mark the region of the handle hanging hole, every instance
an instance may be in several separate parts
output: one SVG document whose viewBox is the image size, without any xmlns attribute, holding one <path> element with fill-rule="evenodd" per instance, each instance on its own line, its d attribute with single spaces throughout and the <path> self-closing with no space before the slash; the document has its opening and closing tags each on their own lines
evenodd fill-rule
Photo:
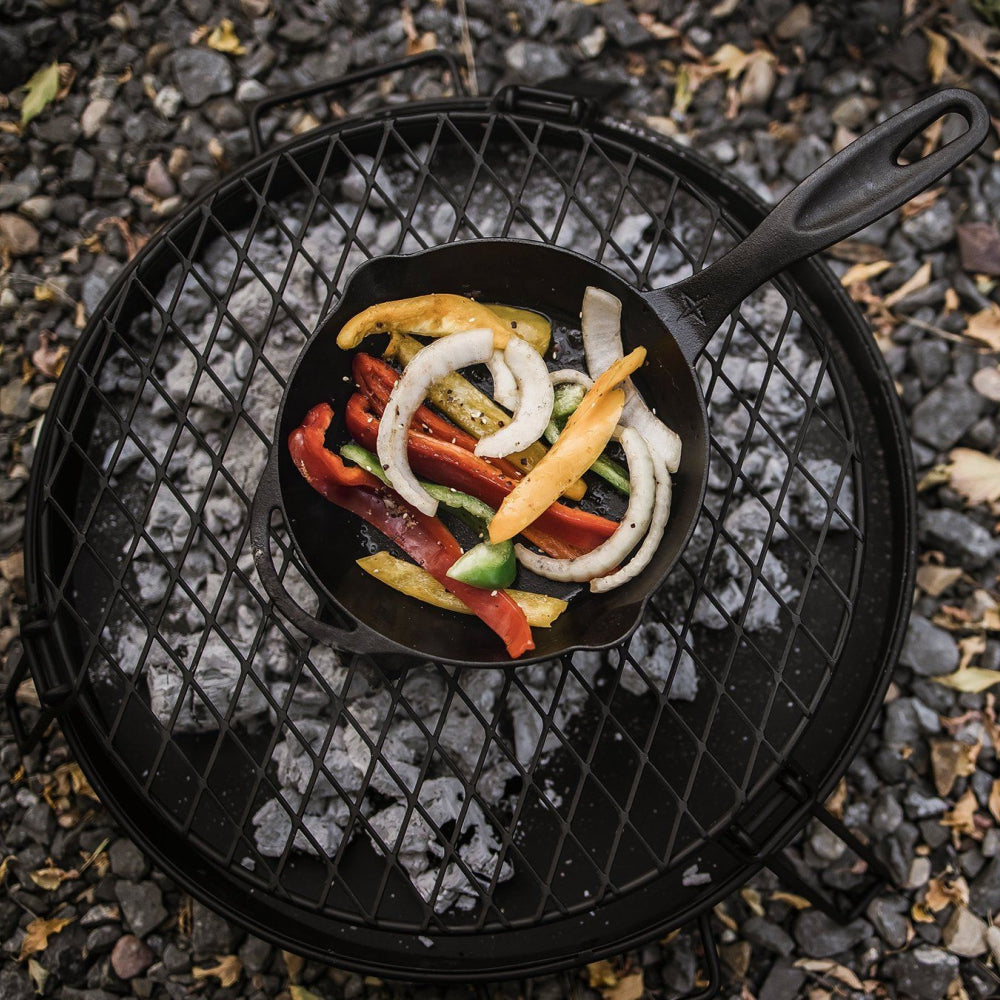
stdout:
<svg viewBox="0 0 1000 1000">
<path fill-rule="evenodd" d="M 907 166 L 927 156 L 958 138 L 969 130 L 970 125 L 963 115 L 953 112 L 948 112 L 938 117 L 902 147 L 895 160 L 897 166 Z"/>
</svg>

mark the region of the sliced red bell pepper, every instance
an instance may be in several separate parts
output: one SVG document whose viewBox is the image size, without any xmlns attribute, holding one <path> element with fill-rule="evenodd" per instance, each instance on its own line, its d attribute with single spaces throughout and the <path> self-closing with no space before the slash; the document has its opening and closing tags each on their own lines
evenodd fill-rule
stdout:
<svg viewBox="0 0 1000 1000">
<path fill-rule="evenodd" d="M 458 446 L 410 428 L 408 436 L 408 455 L 411 468 L 426 479 L 469 493 L 496 509 L 517 483 L 480 458 Z M 523 533 L 529 540 L 544 548 L 537 538 L 537 532 L 558 540 L 578 554 L 589 552 L 611 535 L 618 526 L 615 522 L 589 512 L 554 503 L 548 508 Z M 357 392 L 349 400 L 345 410 L 345 423 L 348 431 L 363 447 L 376 451 L 379 420 L 372 411 L 372 404 Z"/>
<path fill-rule="evenodd" d="M 400 376 L 393 367 L 381 359 L 365 354 L 356 354 L 352 362 L 352 370 L 357 387 L 369 400 L 375 413 L 380 416 L 384 411 L 391 393 Z M 476 438 L 459 428 L 427 406 L 421 405 L 417 410 L 412 423 L 413 428 L 440 440 L 447 441 L 469 452 L 473 452 L 477 443 Z M 517 480 L 524 477 L 524 470 L 507 459 L 499 458 L 483 459 L 512 479 Z"/>
<path fill-rule="evenodd" d="M 381 531 L 466 605 L 503 640 L 510 656 L 514 658 L 535 647 L 525 614 L 504 590 L 492 592 L 455 581 L 447 576 L 447 571 L 462 553 L 459 543 L 439 519 L 425 515 L 408 504 L 371 474 L 360 468 L 346 466 L 338 455 L 325 447 L 325 436 L 333 417 L 332 408 L 324 402 L 310 410 L 300 427 L 289 435 L 288 446 L 294 464 L 309 484 L 328 500 L 356 514 Z"/>
</svg>

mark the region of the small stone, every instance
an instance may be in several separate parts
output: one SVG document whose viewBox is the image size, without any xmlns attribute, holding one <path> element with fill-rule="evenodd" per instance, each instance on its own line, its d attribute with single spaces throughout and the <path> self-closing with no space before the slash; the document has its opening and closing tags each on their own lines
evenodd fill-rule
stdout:
<svg viewBox="0 0 1000 1000">
<path fill-rule="evenodd" d="M 0 210 L 14 207 L 19 205 L 34 193 L 31 185 L 25 183 L 11 182 L 0 183 Z"/>
<path fill-rule="evenodd" d="M 824 958 L 847 951 L 862 941 L 871 934 L 872 926 L 865 920 L 857 919 L 847 924 L 842 924 L 817 910 L 807 910 L 800 913 L 795 923 L 794 935 L 800 949 L 807 955 L 814 958 Z"/>
<path fill-rule="evenodd" d="M 187 104 L 197 108 L 210 98 L 228 93 L 232 90 L 234 82 L 232 70 L 229 60 L 223 55 L 212 50 L 187 47 L 175 52 L 173 58 L 173 70 L 176 82 Z"/>
<path fill-rule="evenodd" d="M 78 191 L 85 192 L 89 187 L 93 179 L 96 169 L 96 159 L 84 149 L 79 148 L 74 150 L 66 180 L 69 185 Z"/>
<path fill-rule="evenodd" d="M 0 996 L 5 1000 L 36 1000 L 36 992 L 26 971 L 12 964 L 8 960 L 0 971 Z"/>
<path fill-rule="evenodd" d="M 527 83 L 539 83 L 551 78 L 564 76 L 569 72 L 570 68 L 558 49 L 549 44 L 521 39 L 507 48 L 504 57 L 508 69 L 517 75 L 520 81 Z"/>
<path fill-rule="evenodd" d="M 907 790 L 904 800 L 904 806 L 907 816 L 912 820 L 920 820 L 943 814 L 949 807 L 947 801 L 939 797 L 924 794 L 919 788 L 912 787 Z"/>
<path fill-rule="evenodd" d="M 956 231 L 952 210 L 945 197 L 941 197 L 928 208 L 916 215 L 904 220 L 900 227 L 903 234 L 920 250 L 927 251 L 938 249 L 952 240 Z"/>
<path fill-rule="evenodd" d="M 51 217 L 53 211 L 54 201 L 50 196 L 39 195 L 27 199 L 20 204 L 19 213 L 34 222 L 41 222 Z"/>
<path fill-rule="evenodd" d="M 1000 926 L 990 925 L 987 929 L 985 937 L 986 942 L 995 963 L 1000 967 Z"/>
<path fill-rule="evenodd" d="M 231 953 L 239 933 L 222 917 L 198 902 L 194 900 L 192 912 L 192 930 L 191 937 L 193 953 L 196 959 L 206 958 L 216 954 L 227 954 Z"/>
<path fill-rule="evenodd" d="M 774 963 L 769 972 L 757 995 L 757 1000 L 796 1000 L 800 995 L 800 991 L 806 979 L 805 971 L 794 966 L 790 959 L 780 959 Z"/>
<path fill-rule="evenodd" d="M 900 656 L 900 662 L 909 667 L 922 676 L 935 676 L 951 673 L 957 668 L 960 656 L 958 645 L 949 632 L 934 625 L 925 618 L 914 614 L 910 621 Z"/>
<path fill-rule="evenodd" d="M 886 836 L 894 832 L 899 826 L 903 819 L 903 811 L 901 805 L 888 789 L 881 789 L 877 795 L 871 816 L 871 823 L 873 831 L 880 836 Z"/>
<path fill-rule="evenodd" d="M 964 381 L 957 378 L 950 378 L 932 391 L 914 407 L 911 419 L 912 430 L 915 436 L 941 451 L 945 451 L 954 446 L 978 419 L 982 412 L 984 400 L 975 390 Z"/>
<path fill-rule="evenodd" d="M 869 904 L 866 914 L 880 936 L 891 949 L 900 949 L 906 944 L 908 933 L 908 924 L 904 915 L 894 909 L 885 899 L 878 897 Z"/>
<path fill-rule="evenodd" d="M 950 952 L 963 958 L 973 958 L 985 953 L 987 949 L 985 935 L 987 924 L 964 907 L 959 906 L 954 911 L 950 919 L 943 929 L 942 941 Z"/>
<path fill-rule="evenodd" d="M 958 974 L 959 968 L 958 958 L 939 948 L 925 946 L 917 948 L 894 957 L 891 961 L 886 963 L 887 969 L 900 993 L 915 1000 L 940 1000 L 946 995 L 949 985 Z"/>
<path fill-rule="evenodd" d="M 994 858 L 983 869 L 971 884 L 969 905 L 972 910 L 979 914 L 995 913 L 1000 912 L 1000 856 Z"/>
<path fill-rule="evenodd" d="M 25 256 L 37 252 L 39 248 L 39 233 L 35 226 L 27 219 L 17 214 L 4 212 L 0 214 L 0 251 L 4 251 L 12 256 Z"/>
<path fill-rule="evenodd" d="M 162 959 L 164 967 L 169 974 L 177 974 L 184 973 L 190 970 L 192 963 L 190 952 L 182 949 L 172 942 L 169 942 L 164 949 Z"/>
<path fill-rule="evenodd" d="M 88 933 L 84 947 L 85 956 L 106 954 L 118 942 L 123 940 L 120 927 L 110 924 L 107 924 L 94 928 Z"/>
<path fill-rule="evenodd" d="M 861 129 L 872 110 L 878 106 L 878 102 L 854 93 L 844 98 L 836 105 L 831 113 L 831 119 L 838 125 L 855 132 Z"/>
<path fill-rule="evenodd" d="M 957 226 L 956 231 L 962 268 L 969 273 L 993 276 L 1000 276 L 1000 234 L 994 224 L 983 222 L 969 222 Z"/>
<path fill-rule="evenodd" d="M 196 165 L 183 172 L 179 179 L 179 186 L 182 193 L 189 198 L 193 197 L 215 182 L 217 175 L 213 169 L 207 166 Z"/>
<path fill-rule="evenodd" d="M 133 882 L 138 882 L 145 878 L 150 868 L 149 861 L 141 850 L 130 840 L 122 838 L 114 842 L 109 849 L 109 858 L 112 872 L 118 876 Z"/>
<path fill-rule="evenodd" d="M 771 60 L 760 58 L 751 61 L 740 82 L 739 93 L 741 105 L 748 108 L 764 106 L 770 98 L 774 90 L 777 79 L 776 73 Z"/>
<path fill-rule="evenodd" d="M 28 401 L 30 407 L 35 410 L 44 411 L 48 409 L 53 394 L 55 390 L 55 383 L 46 383 L 36 388 L 30 393 Z"/>
<path fill-rule="evenodd" d="M 240 103 L 246 105 L 251 105 L 267 96 L 269 92 L 267 88 L 257 81 L 252 79 L 244 79 L 238 84 L 236 92 L 236 100 Z"/>
<path fill-rule="evenodd" d="M 85 927 L 95 927 L 110 923 L 118 923 L 121 919 L 121 912 L 117 905 L 109 903 L 99 903 L 87 910 L 79 922 Z"/>
<path fill-rule="evenodd" d="M 943 550 L 950 559 L 949 565 L 962 565 L 967 568 L 977 568 L 983 566 L 997 555 L 998 545 L 987 530 L 963 513 L 949 508 L 932 509 L 920 512 L 920 531 L 922 543 L 929 548 Z"/>
<path fill-rule="evenodd" d="M 782 41 L 790 41 L 797 38 L 812 26 L 812 11 L 810 5 L 806 3 L 798 3 L 788 10 L 775 27 L 774 32 L 776 38 Z"/>
<path fill-rule="evenodd" d="M 80 123 L 82 133 L 84 137 L 89 139 L 96 135 L 112 107 L 112 102 L 106 98 L 99 97 L 90 101 L 81 116 Z"/>
<path fill-rule="evenodd" d="M 619 46 L 626 49 L 650 41 L 652 36 L 640 23 L 628 8 L 623 0 L 607 0 L 598 7 L 598 15 L 609 35 L 615 42 Z"/>
<path fill-rule="evenodd" d="M 168 914 L 162 903 L 162 894 L 160 889 L 155 883 L 148 881 L 136 884 L 120 879 L 115 885 L 115 892 L 121 906 L 126 924 L 138 937 L 143 937 L 166 919 Z"/>
<path fill-rule="evenodd" d="M 158 198 L 168 198 L 176 193 L 176 187 L 161 157 L 157 157 L 150 161 L 147 167 L 144 182 L 145 188 Z"/>
<path fill-rule="evenodd" d="M 741 927 L 741 935 L 754 946 L 760 947 L 779 955 L 788 957 L 794 949 L 795 943 L 791 936 L 781 927 L 763 917 L 751 916 Z"/>
<path fill-rule="evenodd" d="M 7 384 L 0 388 L 0 415 L 19 420 L 26 420 L 30 415 L 31 410 L 30 405 L 31 390 L 18 379 Z"/>
<path fill-rule="evenodd" d="M 917 856 L 911 863 L 908 877 L 904 887 L 908 889 L 918 889 L 927 884 L 930 878 L 932 868 L 932 864 L 930 858 L 922 856 Z"/>
<path fill-rule="evenodd" d="M 272 946 L 267 942 L 249 934 L 239 950 L 239 957 L 245 969 L 250 973 L 260 972 L 266 969 L 272 954 Z"/>
<path fill-rule="evenodd" d="M 151 950 L 135 935 L 129 934 L 120 938 L 111 951 L 111 964 L 116 975 L 123 980 L 129 980 L 141 974 L 154 962 L 155 956 Z"/>
<path fill-rule="evenodd" d="M 181 91 L 170 85 L 166 85 L 157 92 L 153 102 L 155 108 L 164 118 L 172 119 L 179 113 L 183 98 Z"/>
<path fill-rule="evenodd" d="M 278 35 L 292 49 L 301 49 L 314 47 L 319 43 L 321 35 L 315 23 L 299 18 L 292 18 L 285 22 L 278 30 Z"/>
<path fill-rule="evenodd" d="M 818 135 L 810 133 L 806 135 L 795 144 L 784 160 L 784 170 L 794 181 L 800 181 L 812 173 L 830 157 L 830 149 L 826 142 Z"/>
<path fill-rule="evenodd" d="M 928 337 L 914 344 L 910 350 L 910 357 L 924 387 L 931 388 L 940 383 L 950 372 L 952 363 L 951 352 L 947 343 L 935 337 Z"/>
</svg>

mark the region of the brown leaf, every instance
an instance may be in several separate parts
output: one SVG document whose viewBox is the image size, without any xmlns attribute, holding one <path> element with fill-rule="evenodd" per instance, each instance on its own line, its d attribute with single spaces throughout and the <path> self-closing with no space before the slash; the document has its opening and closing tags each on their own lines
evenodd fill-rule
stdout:
<svg viewBox="0 0 1000 1000">
<path fill-rule="evenodd" d="M 969 317 L 966 329 L 967 336 L 986 344 L 994 351 L 1000 351 L 1000 306 L 992 304 Z"/>
<path fill-rule="evenodd" d="M 916 581 L 919 587 L 931 596 L 939 596 L 961 578 L 964 570 L 957 568 L 926 564 L 919 567 L 916 574 Z"/>
<path fill-rule="evenodd" d="M 290 981 L 295 982 L 303 969 L 305 961 L 302 957 L 287 951 L 282 950 L 281 955 Z"/>
<path fill-rule="evenodd" d="M 939 795 L 944 796 L 949 795 L 958 777 L 967 777 L 975 772 L 977 759 L 982 746 L 981 743 L 971 744 L 963 742 L 941 739 L 931 741 L 931 762 L 933 770 L 935 786 Z"/>
<path fill-rule="evenodd" d="M 997 60 L 997 54 L 988 51 L 982 41 L 978 38 L 966 35 L 954 30 L 948 30 L 948 34 L 965 53 L 976 63 L 1000 78 L 1000 64 Z"/>
<path fill-rule="evenodd" d="M 301 985 L 292 984 L 288 987 L 291 1000 L 323 1000 L 318 995 L 310 991 Z"/>
<path fill-rule="evenodd" d="M 601 992 L 605 1000 L 639 1000 L 644 992 L 643 973 L 641 969 L 620 978 L 615 986 L 602 989 Z"/>
<path fill-rule="evenodd" d="M 31 955 L 45 950 L 50 936 L 58 934 L 61 930 L 73 921 L 73 917 L 47 919 L 39 917 L 29 923 L 26 928 L 25 936 L 21 944 L 18 960 L 22 961 Z"/>
<path fill-rule="evenodd" d="M 858 263 L 849 268 L 841 278 L 841 283 L 845 288 L 862 281 L 868 281 L 888 270 L 893 266 L 892 262 L 883 259 L 868 263 Z"/>
<path fill-rule="evenodd" d="M 964 670 L 970 666 L 973 659 L 981 655 L 985 650 L 986 640 L 984 635 L 979 634 L 964 637 L 959 641 L 960 657 L 958 668 L 960 670 Z"/>
<path fill-rule="evenodd" d="M 748 907 L 756 916 L 761 917 L 765 916 L 765 910 L 762 904 L 760 893 L 754 888 L 748 886 L 740 890 L 740 895 Z"/>
<path fill-rule="evenodd" d="M 903 205 L 900 210 L 901 215 L 904 219 L 913 217 L 921 213 L 933 205 L 944 191 L 943 187 L 928 189 L 915 196 Z"/>
<path fill-rule="evenodd" d="M 949 42 L 948 38 L 927 28 L 922 29 L 928 41 L 927 67 L 933 83 L 938 84 L 948 69 L 948 64 L 947 60 L 949 47 Z"/>
<path fill-rule="evenodd" d="M 62 373 L 69 350 L 67 346 L 59 343 L 53 334 L 43 331 L 40 345 L 32 354 L 32 363 L 38 371 L 50 378 L 58 378 Z"/>
<path fill-rule="evenodd" d="M 967 503 L 971 505 L 995 502 L 1000 496 L 1000 461 L 981 452 L 968 448 L 954 448 L 949 455 L 950 483 L 951 487 L 964 497 Z"/>
<path fill-rule="evenodd" d="M 978 804 L 974 794 L 970 788 L 965 792 L 952 809 L 945 813 L 940 821 L 941 825 L 951 828 L 953 841 L 957 847 L 962 834 L 982 837 L 980 833 L 974 819 Z M 1000 673 L 996 677 L 1000 681 Z"/>
<path fill-rule="evenodd" d="M 812 903 L 807 899 L 801 896 L 785 891 L 777 891 L 771 894 L 771 899 L 775 901 L 783 902 L 797 910 L 803 910 L 811 907 Z"/>
<path fill-rule="evenodd" d="M 967 668 L 948 675 L 933 677 L 934 681 L 945 686 L 964 693 L 980 693 L 987 690 L 1000 682 L 1000 671 L 995 671 L 982 668 Z"/>
<path fill-rule="evenodd" d="M 34 883 L 47 891 L 54 891 L 65 881 L 78 878 L 80 874 L 75 870 L 66 871 L 56 867 L 45 867 L 29 873 L 29 876 Z"/>
<path fill-rule="evenodd" d="M 825 804 L 828 811 L 838 819 L 843 818 L 843 811 L 847 796 L 847 785 L 846 778 L 841 778 L 837 785 Z"/>
<path fill-rule="evenodd" d="M 948 878 L 947 873 L 929 880 L 923 904 L 929 912 L 937 912 L 951 905 L 966 905 L 969 900 L 969 887 L 964 877 Z"/>
<path fill-rule="evenodd" d="M 904 283 L 883 299 L 883 305 L 888 309 L 906 299 L 910 295 L 929 284 L 932 272 L 932 266 L 930 261 L 926 261 Z"/>
<path fill-rule="evenodd" d="M 192 976 L 197 979 L 213 977 L 219 980 L 220 985 L 224 988 L 228 988 L 236 984 L 242 974 L 242 963 L 237 955 L 229 955 L 225 956 L 216 956 L 218 962 L 217 966 L 200 968 L 196 967 L 192 969 Z"/>
</svg>

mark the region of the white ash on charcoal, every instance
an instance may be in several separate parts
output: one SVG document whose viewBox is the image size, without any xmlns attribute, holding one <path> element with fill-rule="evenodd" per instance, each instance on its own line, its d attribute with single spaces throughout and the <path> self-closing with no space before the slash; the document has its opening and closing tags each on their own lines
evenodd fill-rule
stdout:
<svg viewBox="0 0 1000 1000">
<path fill-rule="evenodd" d="M 683 641 L 662 621 L 648 620 L 634 634 L 624 663 L 617 654 L 587 653 L 518 670 L 513 679 L 498 670 L 466 671 L 450 682 L 439 668 L 410 670 L 393 698 L 386 687 L 375 693 L 329 649 L 300 648 L 266 612 L 254 571 L 246 530 L 249 502 L 263 468 L 284 380 L 314 326 L 333 301 L 333 288 L 372 254 L 417 250 L 445 239 L 487 235 L 553 238 L 583 254 L 603 253 L 605 263 L 631 280 L 642 270 L 655 287 L 690 275 L 691 265 L 671 238 L 651 245 L 665 215 L 679 244 L 697 248 L 707 241 L 714 220 L 698 202 L 680 190 L 668 207 L 661 186 L 635 178 L 649 204 L 626 192 L 606 245 L 597 219 L 606 216 L 616 174 L 599 165 L 584 175 L 580 200 L 562 213 L 563 189 L 554 176 L 533 172 L 521 196 L 533 207 L 531 221 L 501 212 L 504 197 L 486 173 L 470 194 L 462 220 L 446 199 L 423 198 L 405 232 L 390 198 L 406 206 L 419 180 L 412 163 L 400 156 L 371 176 L 372 161 L 360 157 L 340 182 L 323 182 L 326 206 L 316 211 L 294 257 L 286 236 L 274 225 L 211 242 L 191 269 L 168 274 L 158 304 L 174 316 L 169 328 L 155 311 L 145 319 L 144 337 L 163 338 L 152 383 L 145 385 L 129 438 L 108 445 L 102 458 L 115 486 L 132 497 L 133 513 L 146 530 L 129 556 L 138 597 L 160 634 L 152 644 L 142 618 L 126 613 L 105 632 L 121 671 L 146 690 L 154 717 L 177 734 L 213 731 L 221 722 L 259 732 L 279 724 L 267 786 L 251 817 L 256 848 L 265 859 L 293 852 L 331 856 L 347 836 L 368 838 L 377 854 L 390 850 L 419 893 L 438 910 L 473 908 L 483 886 L 513 877 L 515 867 L 497 833 L 528 782 L 556 810 L 569 791 L 548 774 L 600 687 L 615 677 L 626 698 L 696 704 L 706 669 L 697 656 L 698 632 L 722 632 L 742 613 L 746 632 L 773 629 L 800 594 L 780 550 L 788 531 L 841 531 L 853 508 L 851 476 L 833 452 L 803 453 L 795 470 L 781 443 L 793 437 L 808 406 L 829 407 L 833 390 L 807 335 L 779 292 L 768 288 L 748 302 L 731 337 L 721 330 L 711 347 L 721 355 L 717 375 L 703 362 L 701 376 L 713 389 L 710 412 L 715 447 L 707 506 L 725 530 L 708 558 L 711 526 L 703 517 L 689 553 L 694 562 L 705 557 L 712 599 L 703 592 Z M 101 384 L 109 396 L 127 401 L 140 385 L 129 359 L 121 354 L 106 365 Z M 435 181 L 456 200 L 465 185 L 462 164 L 446 164 L 439 153 L 433 161 Z M 309 612 L 318 609 L 317 593 L 291 566 L 284 581 L 292 597 Z M 519 153 L 491 164 L 501 176 L 521 176 Z M 283 204 L 286 227 L 302 228 L 303 204 Z M 713 254 L 722 251 L 732 238 L 717 232 L 711 238 Z M 728 471 L 745 450 L 743 477 Z M 252 265 L 241 264 L 234 246 L 245 247 Z M 168 471 L 154 491 L 158 466 Z M 769 362 L 775 349 L 785 372 Z"/>
</svg>

